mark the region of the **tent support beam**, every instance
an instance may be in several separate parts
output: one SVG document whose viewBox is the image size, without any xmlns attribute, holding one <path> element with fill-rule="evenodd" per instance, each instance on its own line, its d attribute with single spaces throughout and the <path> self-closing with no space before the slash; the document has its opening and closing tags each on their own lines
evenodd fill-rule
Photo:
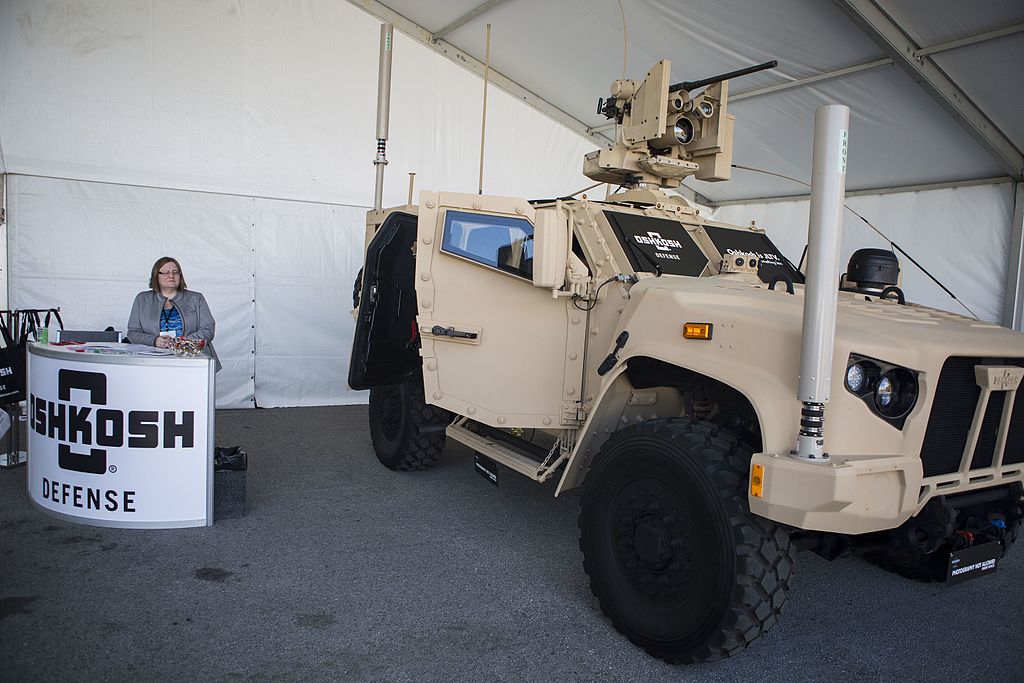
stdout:
<svg viewBox="0 0 1024 683">
<path fill-rule="evenodd" d="M 893 60 L 889 58 L 883 58 L 825 72 L 783 83 L 735 94 L 729 95 L 729 101 L 732 102 L 799 87 L 822 81 L 829 80 L 839 77 L 893 64 Z"/>
<path fill-rule="evenodd" d="M 1024 156 L 1007 137 L 931 59 L 915 56 L 921 48 L 908 38 L 902 28 L 880 9 L 873 0 L 833 0 L 866 35 L 872 39 L 920 86 L 977 139 L 1003 166 L 1011 177 L 1018 181 L 1024 178 Z"/>
<path fill-rule="evenodd" d="M 846 192 L 845 197 L 874 196 L 955 188 L 1012 183 L 1013 181 L 1007 177 L 1002 177 L 952 181 L 936 183 L 854 190 Z M 810 197 L 809 193 L 768 197 L 755 197 L 742 199 L 719 201 L 707 201 L 707 205 L 715 208 L 724 206 L 799 201 L 807 201 Z"/>
<path fill-rule="evenodd" d="M 483 78 L 484 63 L 443 40 L 434 40 L 431 32 L 376 0 L 348 0 L 352 5 L 376 17 L 383 22 L 392 24 L 401 32 L 462 67 Z M 565 127 L 599 145 L 612 144 L 612 140 L 606 136 L 598 133 L 591 132 L 587 125 L 511 79 L 496 71 L 491 67 L 489 77 L 490 82 L 513 97 L 535 109 Z"/>
<path fill-rule="evenodd" d="M 1003 323 L 1006 327 L 1023 332 L 1022 323 L 1024 316 L 1024 274 L 1021 269 L 1024 265 L 1024 182 L 1015 183 L 1013 221 L 1010 239 L 1006 290 L 1005 294 Z"/>
<path fill-rule="evenodd" d="M 918 58 L 929 55 L 944 52 L 1014 34 L 1019 32 L 1024 31 L 1024 22 L 1005 26 L 1001 28 L 975 35 L 948 41 L 923 48 L 917 51 L 914 56 Z"/>
<path fill-rule="evenodd" d="M 450 23 L 438 31 L 432 34 L 432 40 L 435 42 L 441 39 L 448 34 L 464 25 L 470 21 L 502 4 L 506 0 L 488 0 Z"/>
<path fill-rule="evenodd" d="M 824 72 L 791 81 L 749 91 L 730 95 L 730 101 L 737 101 L 803 86 L 893 64 L 893 59 L 883 58 Z M 950 51 L 1024 31 L 1024 23 L 1018 23 L 984 33 L 947 41 L 923 48 L 915 52 L 914 58 Z M 602 126 L 592 130 L 602 130 Z"/>
</svg>

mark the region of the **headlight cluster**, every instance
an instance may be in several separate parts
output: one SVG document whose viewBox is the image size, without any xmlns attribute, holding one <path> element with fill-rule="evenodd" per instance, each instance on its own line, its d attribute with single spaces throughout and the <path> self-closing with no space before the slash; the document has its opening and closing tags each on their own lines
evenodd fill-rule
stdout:
<svg viewBox="0 0 1024 683">
<path fill-rule="evenodd" d="M 901 430 L 906 418 L 916 403 L 919 389 L 917 373 L 908 369 L 854 354 L 850 355 L 846 372 L 845 385 L 848 390 L 860 398 L 878 415 Z"/>
</svg>

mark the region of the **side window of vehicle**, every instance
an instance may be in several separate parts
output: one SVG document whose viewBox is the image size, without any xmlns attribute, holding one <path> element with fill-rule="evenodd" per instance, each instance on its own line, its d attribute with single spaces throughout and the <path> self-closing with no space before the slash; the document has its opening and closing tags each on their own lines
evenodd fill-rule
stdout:
<svg viewBox="0 0 1024 683">
<path fill-rule="evenodd" d="M 533 276 L 533 226 L 527 219 L 521 218 L 478 214 L 453 210 L 446 211 L 441 248 L 443 252 L 463 257 L 478 263 L 531 280 Z"/>
</svg>

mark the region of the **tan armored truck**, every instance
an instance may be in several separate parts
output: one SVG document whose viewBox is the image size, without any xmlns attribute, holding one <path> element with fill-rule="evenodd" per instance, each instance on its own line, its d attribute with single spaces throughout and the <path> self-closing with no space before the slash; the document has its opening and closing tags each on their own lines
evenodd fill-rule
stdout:
<svg viewBox="0 0 1024 683">
<path fill-rule="evenodd" d="M 1021 525 L 1024 475 L 1024 399 L 1016 397 L 1024 374 L 1024 335 L 984 322 L 909 303 L 899 288 L 899 263 L 887 250 L 858 251 L 839 274 L 837 224 L 845 175 L 846 122 L 825 136 L 820 176 L 816 131 L 815 186 L 839 182 L 831 200 L 814 200 L 807 277 L 784 257 L 762 230 L 713 222 L 671 191 L 686 176 L 725 181 L 730 174 L 733 119 L 728 113 L 728 79 L 669 84 L 669 63 L 663 60 L 641 82 L 617 80 L 601 110 L 618 124 L 616 145 L 587 155 L 583 168 L 589 177 L 626 188 L 603 201 L 585 197 L 542 200 L 424 191 L 417 203 L 368 214 L 365 265 L 355 296 L 357 324 L 348 381 L 353 388 L 370 389 L 369 422 L 375 455 L 391 470 L 416 470 L 432 465 L 450 438 L 476 451 L 476 467 L 493 478 L 502 466 L 539 482 L 557 479 L 556 495 L 580 486 L 579 542 L 592 590 L 615 627 L 654 656 L 676 663 L 713 660 L 738 653 L 772 627 L 786 603 L 798 547 L 831 557 L 853 550 L 890 569 L 917 579 L 957 581 L 993 571 Z M 814 213 L 832 214 L 832 237 L 817 239 Z"/>
</svg>

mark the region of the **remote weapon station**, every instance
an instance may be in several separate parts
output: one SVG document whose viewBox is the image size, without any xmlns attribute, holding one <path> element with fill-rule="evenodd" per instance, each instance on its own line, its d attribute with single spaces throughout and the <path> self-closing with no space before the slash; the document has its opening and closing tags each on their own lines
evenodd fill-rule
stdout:
<svg viewBox="0 0 1024 683">
<path fill-rule="evenodd" d="M 540 482 L 557 481 L 556 495 L 580 487 L 579 543 L 592 590 L 616 628 L 651 654 L 677 664 L 717 659 L 739 653 L 777 623 L 791 585 L 798 547 L 831 558 L 852 550 L 909 578 L 955 582 L 991 572 L 1014 540 L 1022 517 L 1024 469 L 1024 399 L 1017 396 L 1024 372 L 1024 334 L 910 303 L 899 288 L 899 264 L 888 250 L 860 250 L 841 274 L 838 238 L 845 182 L 848 109 L 822 106 L 816 116 L 807 275 L 792 265 L 761 230 L 710 221 L 671 190 L 688 176 L 720 182 L 730 178 L 733 118 L 728 112 L 728 79 L 767 65 L 700 81 L 670 84 L 670 62 L 661 61 L 640 81 L 616 80 L 598 110 L 618 124 L 616 144 L 585 156 L 584 174 L 625 188 L 602 202 L 590 198 L 548 200 L 424 191 L 417 204 L 380 208 L 368 213 L 365 264 L 354 295 L 356 327 L 348 384 L 370 391 L 369 420 L 374 451 L 394 471 L 428 468 L 452 439 L 474 450 L 476 468 L 495 482 L 503 467 Z M 378 176 L 382 178 L 387 121 L 378 121 Z"/>
</svg>

